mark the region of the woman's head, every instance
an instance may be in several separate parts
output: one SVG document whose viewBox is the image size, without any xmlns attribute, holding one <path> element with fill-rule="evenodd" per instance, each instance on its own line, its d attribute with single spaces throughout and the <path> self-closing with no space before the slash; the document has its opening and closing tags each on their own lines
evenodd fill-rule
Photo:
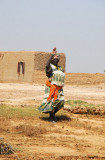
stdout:
<svg viewBox="0 0 105 160">
<path fill-rule="evenodd" d="M 57 66 L 60 59 L 60 53 L 59 55 L 56 51 L 56 53 L 52 59 L 51 64 L 52 62 L 52 64 Z"/>
</svg>

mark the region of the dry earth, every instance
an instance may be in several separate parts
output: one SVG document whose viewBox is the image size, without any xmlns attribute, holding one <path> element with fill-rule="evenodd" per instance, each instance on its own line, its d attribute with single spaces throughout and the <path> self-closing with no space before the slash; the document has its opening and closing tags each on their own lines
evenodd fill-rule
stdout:
<svg viewBox="0 0 105 160">
<path fill-rule="evenodd" d="M 101 160 L 105 159 L 105 118 L 102 118 L 94 116 L 87 116 L 89 117 L 82 116 L 78 116 L 71 114 L 67 113 L 67 116 L 63 116 L 59 117 L 57 115 L 58 121 L 56 124 L 50 122 L 49 123 L 47 118 L 42 118 L 36 119 L 38 118 L 30 119 L 10 119 L 0 118 L 0 137 L 3 137 L 5 141 L 9 144 L 10 144 L 16 148 L 16 150 L 15 154 L 9 155 L 1 155 L 0 160 L 12 160 L 16 159 L 21 160 L 50 160 L 48 159 L 55 160 L 87 160 L 92 159 L 97 160 Z"/>
<path fill-rule="evenodd" d="M 43 98 L 44 92 L 44 85 L 26 84 L 7 83 L 0 83 L 0 103 L 4 104 L 19 105 L 37 105 L 37 103 L 40 104 Z M 64 86 L 64 90 L 65 100 L 70 100 L 68 99 L 77 100 L 82 100 L 86 101 L 90 103 L 99 104 L 105 104 L 105 85 L 103 84 L 99 84 L 101 85 L 89 86 L 84 86 L 86 85 L 78 86 L 74 86 L 66 85 Z"/>
<path fill-rule="evenodd" d="M 97 160 L 101 160 L 105 159 L 105 116 L 89 115 L 79 115 L 68 113 L 67 111 L 63 111 L 66 115 L 59 117 L 57 114 L 57 119 L 58 119 L 57 123 L 48 122 L 48 118 L 44 115 L 39 117 L 40 118 L 35 117 L 34 119 L 30 118 L 26 118 L 24 119 L 20 118 L 16 119 L 17 118 L 7 119 L 0 116 L 0 137 L 3 137 L 6 142 L 9 143 L 16 148 L 16 152 L 11 155 L 0 155 L 0 160 L 15 160 L 13 159 L 22 160 L 50 160 L 48 159 L 55 160 L 87 160 L 92 159 Z M 27 84 L 5 83 L 0 83 L 0 104 L 8 104 L 20 106 L 27 106 L 27 105 L 31 107 L 40 105 L 43 98 L 44 90 L 44 84 Z M 79 85 L 75 84 L 71 85 L 67 83 L 64 87 L 65 100 L 71 99 L 76 101 L 77 99 L 86 101 L 90 103 L 99 104 L 105 104 L 105 83 L 100 83 L 93 84 L 93 83 Z"/>
</svg>

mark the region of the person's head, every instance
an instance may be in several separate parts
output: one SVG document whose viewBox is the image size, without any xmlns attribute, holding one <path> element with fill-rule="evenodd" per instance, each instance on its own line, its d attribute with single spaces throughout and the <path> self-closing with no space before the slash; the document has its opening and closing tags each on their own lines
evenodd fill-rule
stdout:
<svg viewBox="0 0 105 160">
<path fill-rule="evenodd" d="M 58 54 L 57 51 L 53 58 L 51 62 L 52 64 L 57 66 L 60 59 L 60 54 Z"/>
</svg>

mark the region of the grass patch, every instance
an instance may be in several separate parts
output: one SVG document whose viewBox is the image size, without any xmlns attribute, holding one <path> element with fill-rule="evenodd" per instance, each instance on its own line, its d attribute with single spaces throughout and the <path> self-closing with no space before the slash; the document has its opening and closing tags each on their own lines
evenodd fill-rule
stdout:
<svg viewBox="0 0 105 160">
<path fill-rule="evenodd" d="M 21 119 L 28 118 L 41 118 L 43 117 L 48 118 L 49 116 L 49 114 L 41 113 L 37 110 L 37 107 L 30 107 L 32 106 L 26 107 L 20 107 L 5 105 L 0 105 L 0 117 L 13 118 L 23 118 Z M 67 111 L 65 111 L 61 109 L 61 110 L 57 112 L 57 116 L 59 117 L 63 117 L 61 116 L 66 117 L 67 115 Z"/>
<path fill-rule="evenodd" d="M 81 107 L 82 106 L 87 107 L 94 108 L 102 106 L 105 107 L 105 105 L 99 104 L 92 104 L 84 101 L 78 100 L 68 100 L 64 103 L 70 105 L 72 107 L 76 106 Z"/>
<path fill-rule="evenodd" d="M 81 106 L 82 105 L 87 105 L 88 103 L 84 101 L 78 100 L 69 100 L 64 103 L 67 104 L 71 106 L 77 105 Z"/>
<path fill-rule="evenodd" d="M 35 109 L 37 108 L 29 107 L 18 107 L 14 106 L 0 105 L 0 117 L 15 118 L 22 118 L 31 117 L 29 118 L 33 117 L 31 118 L 35 117 L 39 117 L 40 113 Z"/>
<path fill-rule="evenodd" d="M 61 108 L 61 110 L 57 112 L 56 116 L 57 116 L 60 121 L 60 119 L 63 120 L 68 120 L 67 111 L 68 113 L 68 111 L 72 113 L 87 114 L 96 114 L 105 115 L 105 105 L 97 104 L 99 105 L 94 104 L 90 104 L 84 101 L 78 100 L 69 100 L 65 102 L 69 107 L 70 108 L 65 108 L 65 106 L 63 111 Z M 0 105 L 0 117 L 13 118 L 20 118 L 24 119 L 29 118 L 36 119 L 34 118 L 39 118 L 43 119 L 45 116 L 45 119 L 48 119 L 49 118 L 49 114 L 41 113 L 38 111 L 36 107 L 29 106 L 25 107 L 20 107 L 5 105 Z"/>
</svg>

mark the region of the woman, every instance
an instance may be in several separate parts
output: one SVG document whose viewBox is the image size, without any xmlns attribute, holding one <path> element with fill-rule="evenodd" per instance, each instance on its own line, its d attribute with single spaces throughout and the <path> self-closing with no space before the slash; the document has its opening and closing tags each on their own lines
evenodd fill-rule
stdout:
<svg viewBox="0 0 105 160">
<path fill-rule="evenodd" d="M 64 96 L 63 92 L 64 80 L 65 76 L 63 68 L 60 66 L 58 66 L 58 63 L 60 59 L 60 55 L 57 53 L 56 48 L 54 48 L 51 56 L 47 62 L 46 65 L 46 75 L 48 78 L 47 82 L 46 80 L 45 93 L 42 104 L 41 105 L 38 109 L 40 112 L 47 113 L 51 114 L 50 115 L 50 119 L 51 121 L 55 121 L 55 113 L 59 110 L 64 106 Z"/>
</svg>

